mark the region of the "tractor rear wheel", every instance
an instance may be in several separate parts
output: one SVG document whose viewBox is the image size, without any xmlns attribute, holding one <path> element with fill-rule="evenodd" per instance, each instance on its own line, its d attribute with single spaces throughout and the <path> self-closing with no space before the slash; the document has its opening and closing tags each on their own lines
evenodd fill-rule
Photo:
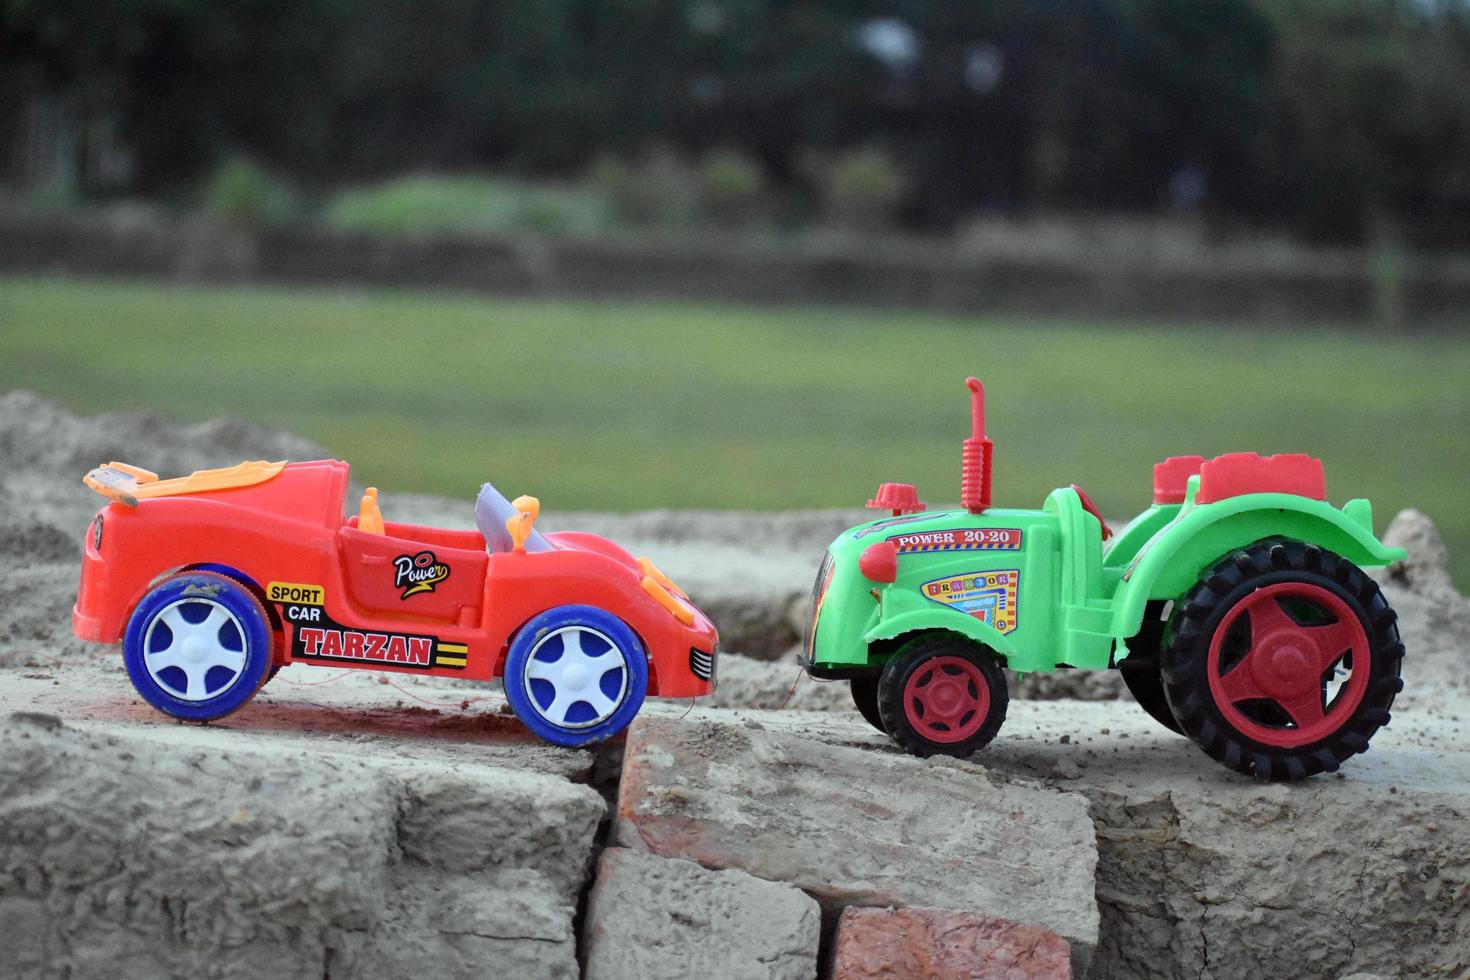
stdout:
<svg viewBox="0 0 1470 980">
<path fill-rule="evenodd" d="M 850 689 L 853 702 L 864 719 L 880 732 L 888 735 L 888 729 L 884 726 L 878 704 L 878 693 L 879 679 L 878 675 L 854 676 L 850 681 Z"/>
<path fill-rule="evenodd" d="M 1176 607 L 1171 619 L 1172 638 L 1164 654 L 1162 678 L 1168 704 L 1185 733 L 1221 764 L 1262 780 L 1296 780 L 1338 768 L 1342 761 L 1367 749 L 1374 733 L 1390 720 L 1390 706 L 1403 685 L 1399 673 L 1404 652 L 1394 614 L 1375 582 L 1347 559 L 1313 545 L 1280 539 L 1262 541 L 1219 560 Z"/>
<path fill-rule="evenodd" d="M 986 648 L 961 635 L 937 632 L 905 645 L 885 666 L 878 680 L 878 706 L 885 729 L 909 753 L 922 757 L 938 754 L 966 756 L 990 743 L 1004 721 L 1009 697 L 1002 667 Z"/>
</svg>

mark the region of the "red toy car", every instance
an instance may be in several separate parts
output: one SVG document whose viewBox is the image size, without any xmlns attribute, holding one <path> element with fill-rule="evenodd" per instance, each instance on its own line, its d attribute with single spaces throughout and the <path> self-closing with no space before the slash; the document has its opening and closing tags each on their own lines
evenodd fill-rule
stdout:
<svg viewBox="0 0 1470 980">
<path fill-rule="evenodd" d="M 94 470 L 83 481 L 110 500 L 91 522 L 72 628 L 84 641 L 123 642 L 124 663 L 137 690 L 153 706 L 178 718 L 209 721 L 246 704 L 280 666 L 293 662 L 487 680 L 501 675 L 508 700 L 527 727 L 547 741 L 572 747 L 603 739 L 627 727 L 647 694 L 678 698 L 705 695 L 713 688 L 717 635 L 713 626 L 651 562 L 591 533 L 536 531 L 539 503 L 528 496 L 511 503 L 486 483 L 477 498 L 475 532 L 384 522 L 374 488 L 364 494 L 357 516 L 343 517 L 349 466 L 339 460 L 290 463 L 256 461 L 161 482 L 154 473 L 116 462 Z"/>
</svg>

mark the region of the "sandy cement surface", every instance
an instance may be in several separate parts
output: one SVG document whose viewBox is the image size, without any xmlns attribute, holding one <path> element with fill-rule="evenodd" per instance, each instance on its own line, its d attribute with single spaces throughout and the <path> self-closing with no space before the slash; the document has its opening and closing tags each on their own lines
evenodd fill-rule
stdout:
<svg viewBox="0 0 1470 980">
<path fill-rule="evenodd" d="M 499 690 L 370 672 L 293 665 L 284 669 L 249 705 L 225 719 L 206 725 L 179 723 L 161 716 L 135 694 L 115 653 L 101 650 L 96 657 L 62 662 L 29 655 L 0 676 L 0 714 L 26 710 L 51 714 L 82 731 L 119 732 L 167 745 L 223 748 L 259 740 L 273 746 L 355 756 L 383 756 L 497 766 L 587 781 L 597 752 L 550 747 L 523 730 Z M 1252 784 L 1210 761 L 1191 741 L 1163 729 L 1131 702 L 1029 701 L 1012 701 L 1002 734 L 974 760 L 987 768 L 1067 786 L 1094 785 L 1144 791 L 1188 785 L 1226 790 Z M 1310 786 L 1347 782 L 1368 789 L 1430 792 L 1470 798 L 1470 705 L 1425 705 L 1396 711 L 1391 724 L 1375 735 L 1370 752 L 1352 759 L 1339 773 L 1308 781 Z M 860 719 L 840 683 L 824 684 L 802 677 L 796 691 L 820 691 L 831 710 L 705 707 L 685 701 L 648 700 L 640 716 L 691 721 L 724 719 L 736 724 L 757 723 L 779 733 L 802 734 L 820 742 L 900 755 L 902 751 Z"/>
</svg>

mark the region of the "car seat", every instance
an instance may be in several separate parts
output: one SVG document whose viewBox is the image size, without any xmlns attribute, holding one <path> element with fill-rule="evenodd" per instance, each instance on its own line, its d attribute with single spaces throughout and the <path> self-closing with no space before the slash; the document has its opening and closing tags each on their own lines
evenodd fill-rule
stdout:
<svg viewBox="0 0 1470 980">
<path fill-rule="evenodd" d="M 368 487 L 362 497 L 360 504 L 358 528 L 365 532 L 381 535 L 385 533 L 385 525 L 378 502 L 378 491 L 376 487 Z"/>
<path fill-rule="evenodd" d="M 508 519 L 518 516 L 515 508 L 491 483 L 484 483 L 477 498 L 475 508 L 475 523 L 486 542 L 487 551 L 493 554 L 512 551 L 514 544 L 506 525 Z M 533 528 L 524 545 L 526 552 L 538 552 L 551 550 L 553 545 L 538 531 Z"/>
</svg>

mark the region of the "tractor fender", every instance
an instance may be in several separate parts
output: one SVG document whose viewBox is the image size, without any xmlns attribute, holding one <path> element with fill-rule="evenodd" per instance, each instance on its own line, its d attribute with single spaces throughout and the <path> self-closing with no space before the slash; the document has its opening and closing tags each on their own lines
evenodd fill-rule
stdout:
<svg viewBox="0 0 1470 980">
<path fill-rule="evenodd" d="M 1007 638 L 992 626 L 970 615 L 947 609 L 937 608 L 916 610 L 885 618 L 862 637 L 867 645 L 879 640 L 891 639 L 909 633 L 936 630 L 941 630 L 962 634 L 990 648 L 1007 661 L 1015 654 L 1014 646 Z"/>
<path fill-rule="evenodd" d="M 1289 494 L 1263 493 L 1243 495 L 1204 505 L 1186 505 L 1175 520 L 1158 530 L 1138 551 L 1124 572 L 1114 596 L 1111 634 L 1120 640 L 1135 635 L 1142 626 L 1145 604 L 1151 599 L 1177 599 L 1194 585 L 1204 570 L 1224 555 L 1266 538 L 1283 537 L 1313 544 L 1336 553 L 1362 567 L 1379 567 L 1405 557 L 1403 549 L 1386 547 L 1373 535 L 1371 505 L 1364 499 L 1350 501 L 1340 510 L 1325 502 Z"/>
</svg>

